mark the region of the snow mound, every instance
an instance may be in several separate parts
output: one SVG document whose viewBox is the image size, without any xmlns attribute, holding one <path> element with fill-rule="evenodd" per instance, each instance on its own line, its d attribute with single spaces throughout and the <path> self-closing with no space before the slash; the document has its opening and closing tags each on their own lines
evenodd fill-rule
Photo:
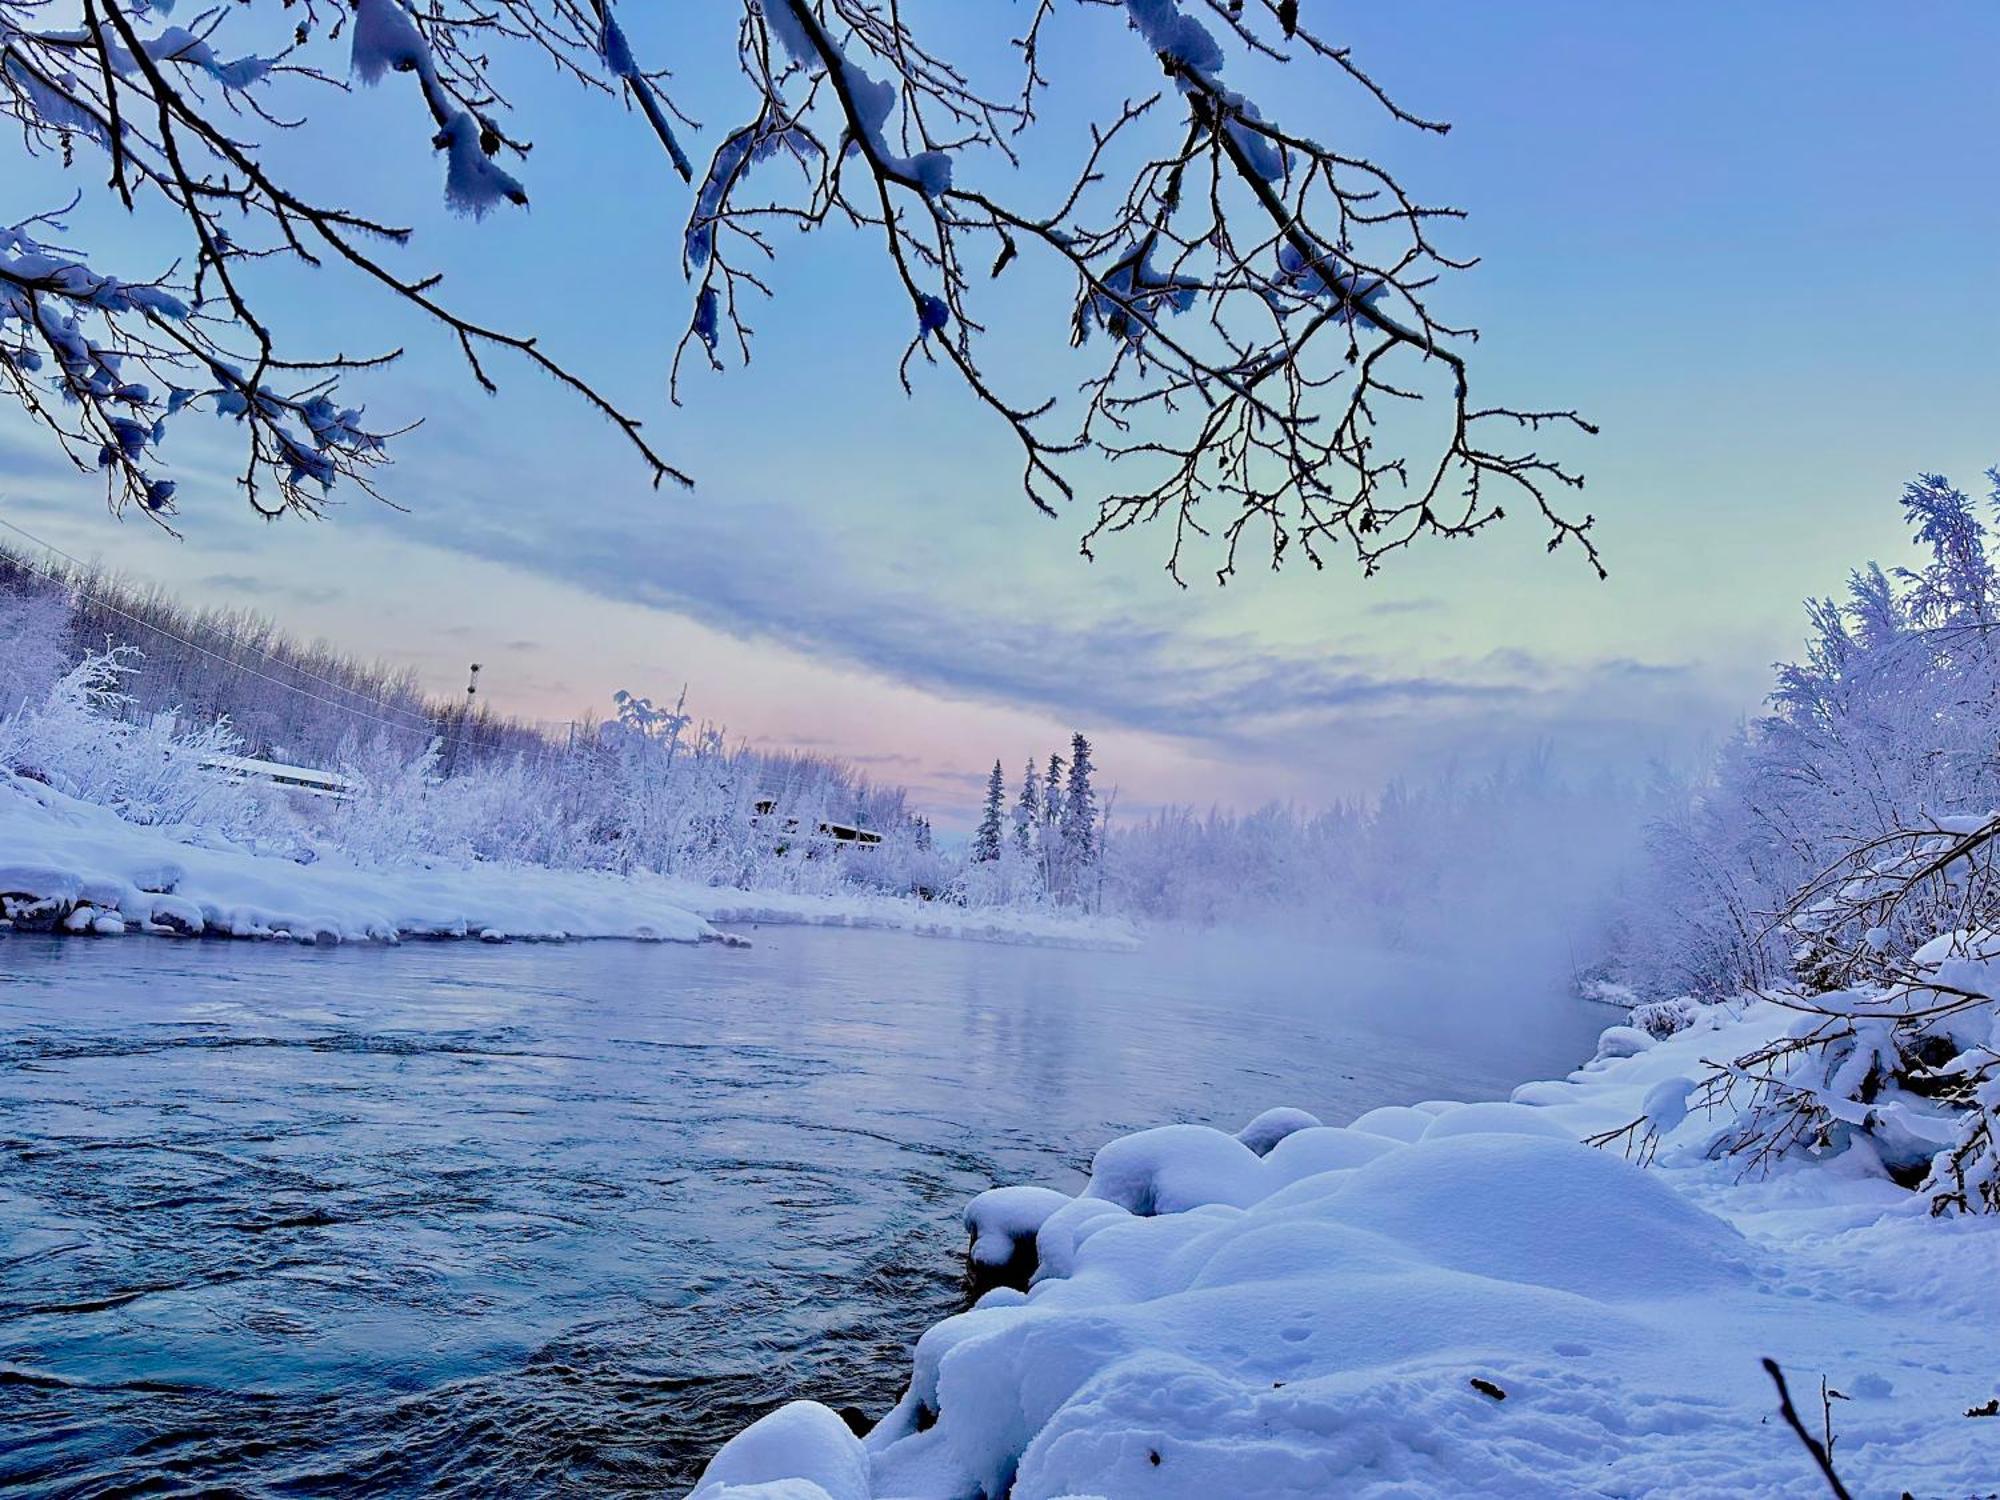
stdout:
<svg viewBox="0 0 2000 1500">
<path fill-rule="evenodd" d="M 1350 1128 L 1404 1142 L 1413 1142 L 1421 1138 L 1435 1117 L 1429 1113 L 1406 1106 L 1382 1106 L 1368 1111 L 1355 1119 Z"/>
<path fill-rule="evenodd" d="M 1072 1201 L 1069 1196 L 1052 1189 L 1026 1185 L 994 1188 L 974 1196 L 963 1213 L 963 1223 L 970 1237 L 968 1257 L 975 1281 L 1024 1286 L 1034 1270 L 1036 1238 L 1049 1218 Z"/>
<path fill-rule="evenodd" d="M 1735 1056 L 1788 1022 L 1764 1006 L 1735 1021 L 1715 1020 L 1533 1089 L 1543 1104 L 1449 1102 L 1371 1111 L 1346 1128 L 1307 1124 L 1290 1112 L 1234 1135 L 1192 1124 L 1146 1130 L 1104 1145 L 1078 1198 L 1029 1187 L 983 1193 L 965 1213 L 977 1258 L 1014 1261 L 1032 1237 L 1038 1265 L 1029 1290 L 997 1289 L 920 1338 L 903 1399 L 855 1448 L 832 1413 L 767 1417 L 720 1451 L 695 1494 L 706 1500 L 952 1500 L 1005 1494 L 1012 1500 L 1208 1500 L 1238 1496 L 1269 1500 L 1413 1500 L 1434 1496 L 1791 1496 L 1817 1492 L 1809 1458 L 1774 1417 L 1763 1356 L 1795 1372 L 1794 1389 L 1820 1373 L 1855 1398 L 1836 1411 L 1841 1469 L 1855 1493 L 1971 1493 L 1991 1483 L 1990 1440 L 1960 1413 L 1993 1382 L 1984 1292 L 2000 1259 L 2000 1224 L 1926 1220 L 1888 1183 L 1820 1170 L 1744 1185 L 1704 1155 L 1718 1122 L 1687 1112 L 1687 1083 L 1705 1050 Z M 1578 1141 L 1633 1119 L 1643 1109 L 1664 1134 L 1654 1169 Z"/>
<path fill-rule="evenodd" d="M 1489 1134 L 1532 1135 L 1573 1141 L 1574 1136 L 1539 1110 L 1514 1102 L 1482 1102 L 1466 1105 L 1433 1117 L 1420 1135 L 1419 1140 L 1429 1141 L 1464 1135 Z"/>
<path fill-rule="evenodd" d="M 771 1412 L 726 1444 L 710 1463 L 690 1500 L 872 1500 L 868 1460 L 860 1442 L 835 1413 L 816 1403 L 796 1401 Z"/>
<path fill-rule="evenodd" d="M 1286 1137 L 1301 1130 L 1320 1126 L 1322 1122 L 1318 1117 L 1304 1110 L 1288 1107 L 1276 1107 L 1260 1113 L 1237 1133 L 1237 1139 L 1259 1156 L 1265 1156 Z"/>
<path fill-rule="evenodd" d="M 1239 1139 L 1204 1125 L 1171 1125 L 1140 1132 L 1108 1143 L 1096 1153 L 1084 1197 L 1112 1202 L 1133 1215 L 1173 1214 L 1208 1203 L 1245 1207 L 1261 1198 L 1260 1158 Z"/>
<path fill-rule="evenodd" d="M 1341 1218 L 1392 1237 L 1439 1266 L 1611 1300 L 1642 1291 L 1690 1293 L 1727 1279 L 1744 1265 L 1742 1238 L 1724 1222 L 1687 1201 L 1663 1181 L 1597 1149 L 1535 1135 L 1470 1134 L 1421 1143 L 1357 1170 L 1335 1202 Z"/>
</svg>

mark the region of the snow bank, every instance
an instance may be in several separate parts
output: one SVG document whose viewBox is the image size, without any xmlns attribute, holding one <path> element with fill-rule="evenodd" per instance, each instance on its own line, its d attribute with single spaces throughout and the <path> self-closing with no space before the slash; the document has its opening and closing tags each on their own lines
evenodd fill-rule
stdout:
<svg viewBox="0 0 2000 1500">
<path fill-rule="evenodd" d="M 309 864 L 249 849 L 216 836 L 126 823 L 108 809 L 77 800 L 28 779 L 0 776 L 0 890 L 17 925 L 73 924 L 81 911 L 93 914 L 94 930 L 130 929 L 319 941 L 390 941 L 409 936 L 509 938 L 611 937 L 689 942 L 722 938 L 718 930 L 647 882 L 591 873 L 493 865 L 437 870 L 367 870 L 321 861 Z"/>
<path fill-rule="evenodd" d="M 129 929 L 320 941 L 393 940 L 404 937 L 480 937 L 489 941 L 615 938 L 667 941 L 727 940 L 719 927 L 770 923 L 904 930 L 916 935 L 1122 950 L 1138 946 L 1131 926 L 1119 919 L 1035 912 L 973 911 L 862 893 L 824 895 L 748 892 L 641 873 L 630 876 L 502 862 L 371 868 L 330 853 L 308 864 L 222 837 L 212 830 L 138 825 L 34 780 L 0 773 L 0 897 L 19 897 L 9 906 L 18 926 L 65 924 L 78 909 Z"/>
<path fill-rule="evenodd" d="M 1930 1219 L 1914 1197 L 1853 1164 L 1785 1166 L 1765 1181 L 1741 1181 L 1705 1149 L 1729 1121 L 1686 1108 L 1704 1057 L 1738 1056 L 1783 1031 L 1790 1014 L 1762 1005 L 1712 1012 L 1665 1040 L 1622 1036 L 1569 1079 L 1523 1086 L 1510 1101 L 1374 1109 L 1343 1129 L 1276 1111 L 1236 1135 L 1189 1124 L 1144 1131 L 1102 1147 L 1081 1195 L 1008 1187 L 980 1195 L 965 1212 L 976 1262 L 1021 1264 L 1031 1235 L 1035 1268 L 1027 1291 L 1001 1286 L 922 1336 L 904 1397 L 858 1446 L 830 1411 L 799 1402 L 745 1431 L 718 1453 L 695 1493 L 702 1500 L 1017 1500 L 1488 1496 L 1799 1496 L 1821 1492 L 1808 1456 L 1779 1421 L 1761 1358 L 1776 1358 L 1802 1395 L 1822 1376 L 1849 1399 L 1833 1402 L 1837 1463 L 1854 1493 L 1972 1494 L 2000 1475 L 2000 1429 L 1962 1415 L 1997 1391 L 1989 1293 L 2000 1264 L 2000 1221 Z M 1581 1143 L 1645 1112 L 1661 1134 L 1650 1170 Z"/>
</svg>

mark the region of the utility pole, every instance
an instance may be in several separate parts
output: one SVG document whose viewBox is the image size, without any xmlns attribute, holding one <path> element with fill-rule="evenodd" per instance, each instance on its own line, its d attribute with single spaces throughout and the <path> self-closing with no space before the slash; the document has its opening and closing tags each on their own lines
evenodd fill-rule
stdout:
<svg viewBox="0 0 2000 1500">
<path fill-rule="evenodd" d="M 456 718 L 454 729 L 448 745 L 444 775 L 448 779 L 457 773 L 461 744 L 472 713 L 481 664 L 475 662 L 470 665 L 468 682 L 464 704 Z"/>
</svg>

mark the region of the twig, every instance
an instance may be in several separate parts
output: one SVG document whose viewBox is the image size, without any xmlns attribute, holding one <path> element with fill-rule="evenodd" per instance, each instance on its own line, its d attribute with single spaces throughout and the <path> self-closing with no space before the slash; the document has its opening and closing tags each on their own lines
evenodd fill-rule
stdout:
<svg viewBox="0 0 2000 1500">
<path fill-rule="evenodd" d="M 1780 1366 L 1772 1358 L 1766 1357 L 1762 1360 L 1763 1367 L 1774 1383 L 1780 1397 L 1780 1415 L 1812 1456 L 1836 1500 L 1853 1500 L 1851 1493 L 1841 1481 L 1833 1466 L 1828 1448 L 1807 1430 L 1796 1411 Z"/>
</svg>

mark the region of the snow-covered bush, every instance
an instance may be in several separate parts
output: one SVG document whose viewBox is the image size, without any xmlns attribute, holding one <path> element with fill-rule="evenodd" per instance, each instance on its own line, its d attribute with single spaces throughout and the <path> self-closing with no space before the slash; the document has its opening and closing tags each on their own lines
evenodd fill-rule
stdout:
<svg viewBox="0 0 2000 1500">
<path fill-rule="evenodd" d="M 1678 997 L 1672 1000 L 1640 1003 L 1632 1008 L 1629 1024 L 1659 1041 L 1686 1029 L 1693 1024 L 1697 1013 L 1698 1003 L 1688 997 Z"/>
<path fill-rule="evenodd" d="M 924 825 L 908 824 L 886 831 L 882 844 L 863 849 L 842 850 L 838 860 L 842 878 L 850 885 L 892 896 L 914 895 L 927 900 L 959 901 L 963 899 L 963 862 L 935 848 Z"/>
<path fill-rule="evenodd" d="M 331 804 L 316 815 L 317 833 L 360 865 L 395 866 L 441 856 L 457 857 L 469 854 L 438 814 L 432 795 L 442 752 L 441 741 L 434 740 L 414 757 L 403 757 L 386 737 L 377 736 L 365 741 L 354 740 L 344 747 L 336 768 L 355 787 L 351 798 Z"/>
<path fill-rule="evenodd" d="M 1037 853 L 1024 852 L 1011 842 L 1003 845 L 997 857 L 989 861 L 971 860 L 955 871 L 950 890 L 952 900 L 971 908 L 1054 909 L 1058 903 L 1048 890 L 1045 866 Z"/>
<path fill-rule="evenodd" d="M 1935 1211 L 2000 1211 L 2000 1153 L 1996 1153 L 1996 1106 L 2000 1106 L 2000 870 L 1993 862 L 2000 816 L 1957 828 L 1923 827 L 1869 842 L 1802 890 L 1783 923 L 1816 987 L 1795 987 L 1771 996 L 1801 1013 L 1786 1035 L 1717 1068 L 1697 1102 L 1730 1107 L 1737 1121 L 1712 1148 L 1758 1169 L 1789 1155 L 1862 1154 L 1867 1165 L 1927 1194 Z M 1917 922 L 1936 934 L 1912 943 L 1909 932 Z"/>
<path fill-rule="evenodd" d="M 820 757 L 761 754 L 727 743 L 719 729 L 695 726 L 683 703 L 663 710 L 644 697 L 620 693 L 617 717 L 577 744 L 467 762 L 446 776 L 441 741 L 412 756 L 390 735 L 348 739 L 336 767 L 358 787 L 352 799 L 310 811 L 321 844 L 361 863 L 386 866 L 472 860 L 674 876 L 710 885 L 818 894 L 859 886 L 892 894 L 939 894 L 955 867 L 927 847 L 920 849 L 900 791 L 875 788 L 837 763 Z M 887 832 L 884 843 L 858 851 L 829 830 L 851 824 Z"/>
<path fill-rule="evenodd" d="M 215 757 L 233 755 L 241 746 L 225 721 L 184 728 L 173 714 L 153 714 L 133 723 L 120 716 L 126 703 L 119 686 L 134 669 L 133 653 L 123 649 L 90 653 L 55 682 L 41 701 L 0 718 L 0 768 L 46 783 L 67 795 L 113 809 L 125 820 L 139 824 L 193 826 L 240 840 L 281 831 L 283 818 L 271 797 L 232 779 L 209 764 Z"/>
</svg>

